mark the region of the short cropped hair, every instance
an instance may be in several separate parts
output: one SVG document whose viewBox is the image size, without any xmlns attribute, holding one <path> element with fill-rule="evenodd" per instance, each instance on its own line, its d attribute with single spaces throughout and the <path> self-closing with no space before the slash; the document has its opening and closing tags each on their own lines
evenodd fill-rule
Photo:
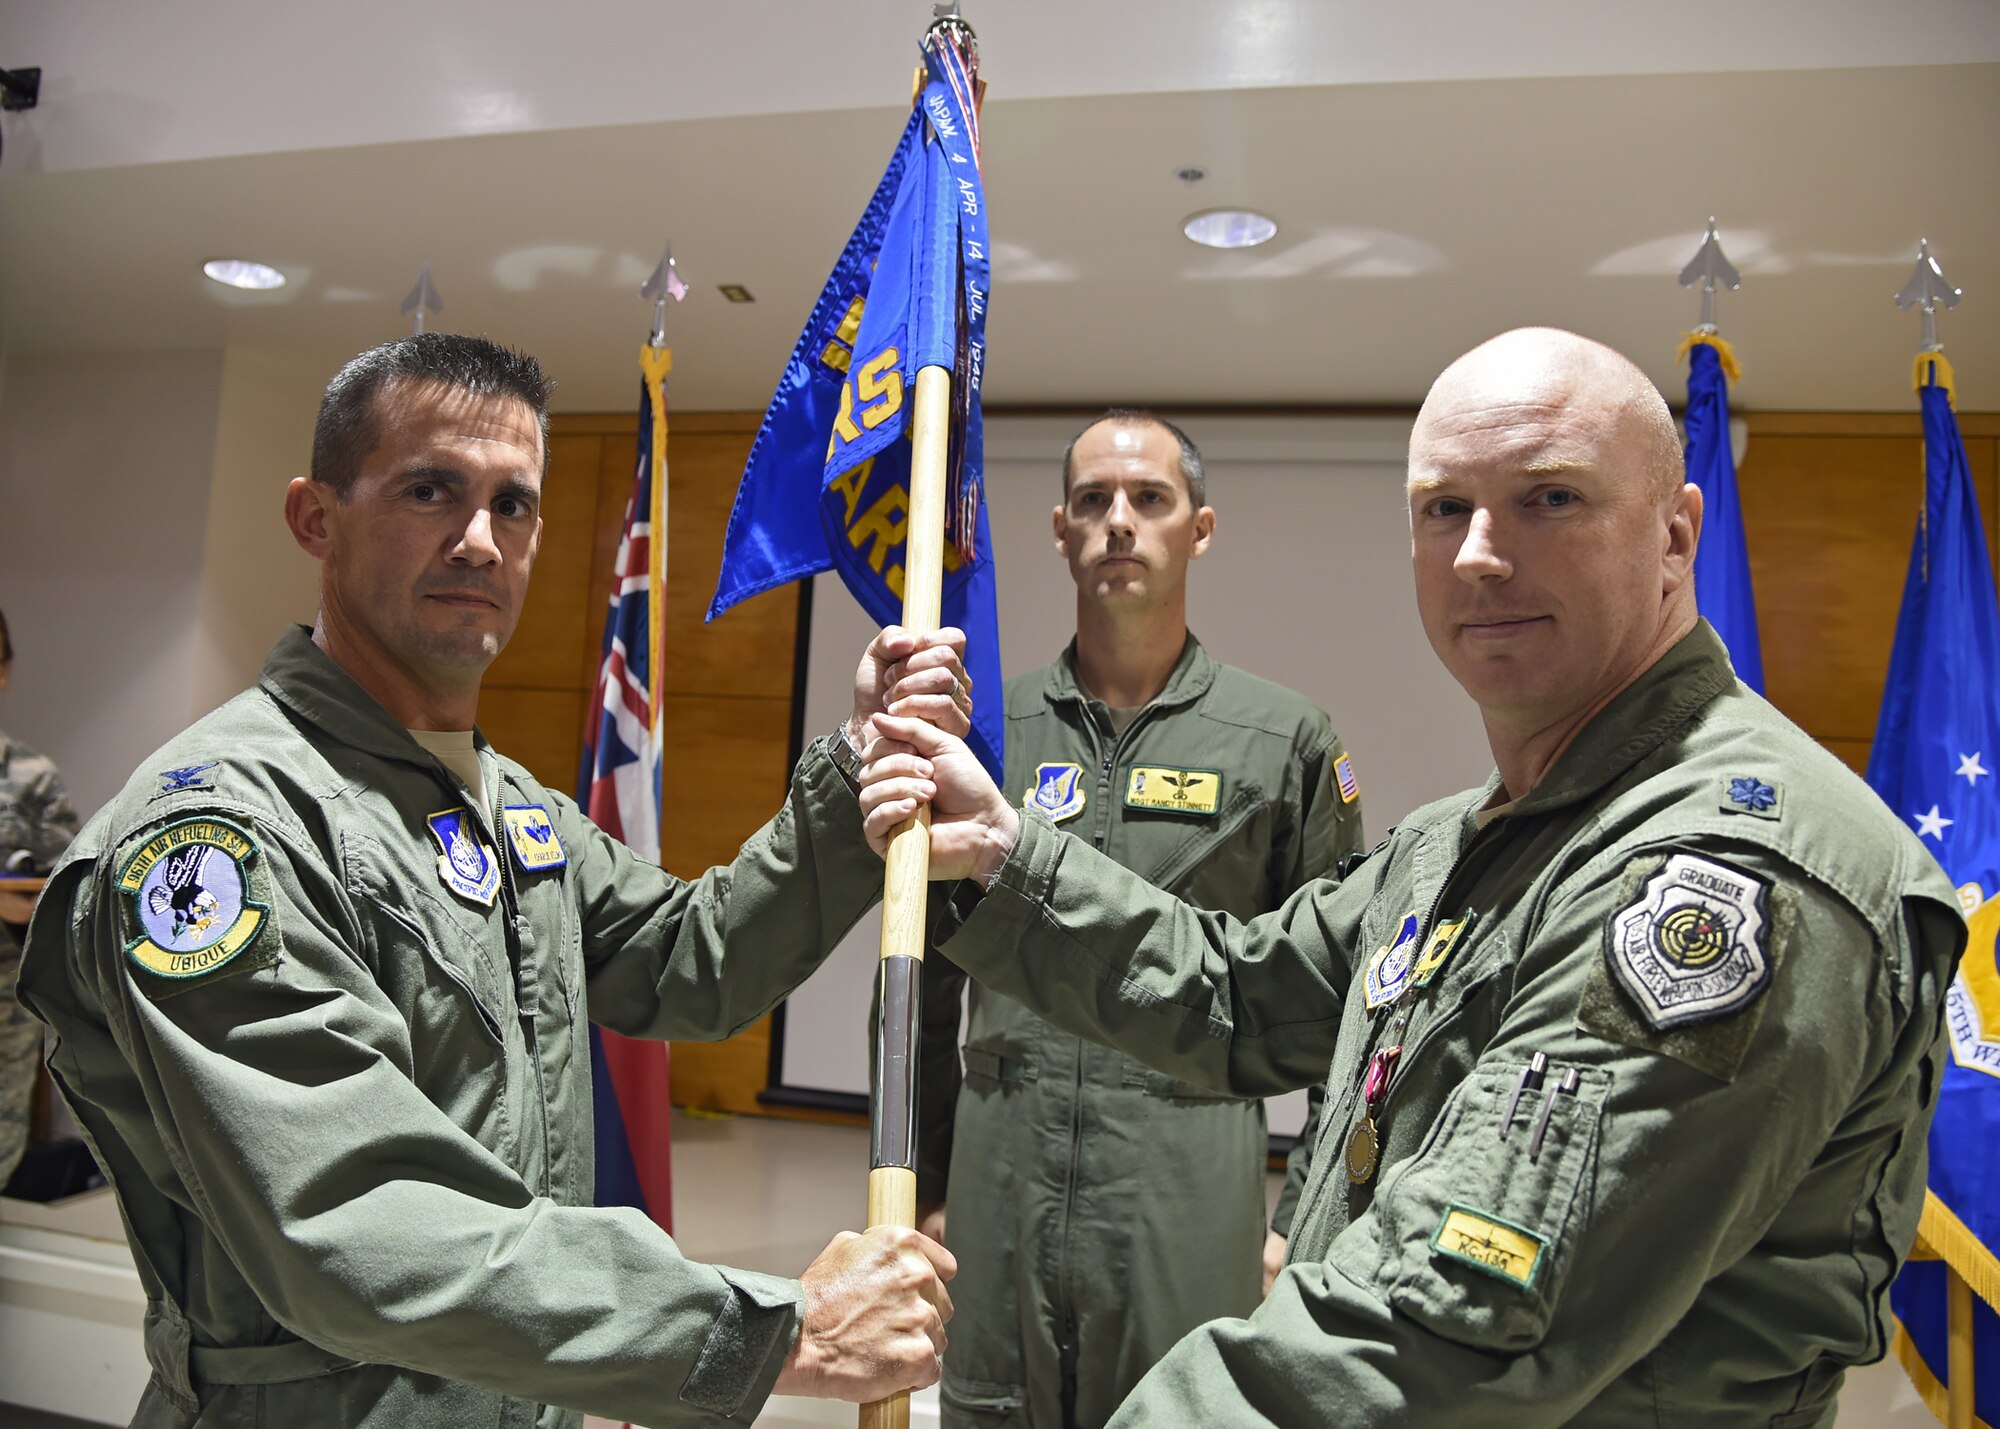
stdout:
<svg viewBox="0 0 2000 1429">
<path fill-rule="evenodd" d="M 377 401 L 384 389 L 405 384 L 432 384 L 482 397 L 511 397 L 526 403 L 537 416 L 546 467 L 548 443 L 548 402 L 554 386 L 533 357 L 480 337 L 427 331 L 371 348 L 348 361 L 330 381 L 318 410 L 311 455 L 311 476 L 346 499 L 361 468 L 380 441 Z"/>
<path fill-rule="evenodd" d="M 1193 506 L 1198 509 L 1208 505 L 1204 462 L 1198 448 L 1179 427 L 1149 410 L 1129 408 L 1111 408 L 1092 420 L 1071 439 L 1063 454 L 1062 473 L 1062 489 L 1066 501 L 1073 473 L 1073 457 L 1076 446 L 1089 431 L 1108 422 L 1126 426 L 1152 426 L 1164 430 L 1174 438 L 1179 448 L 1179 470 L 1187 485 Z"/>
</svg>

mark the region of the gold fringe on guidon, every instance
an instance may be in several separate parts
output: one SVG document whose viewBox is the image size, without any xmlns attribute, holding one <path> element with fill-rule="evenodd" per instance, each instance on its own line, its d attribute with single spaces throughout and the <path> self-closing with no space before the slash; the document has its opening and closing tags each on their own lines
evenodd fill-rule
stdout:
<svg viewBox="0 0 2000 1429">
<path fill-rule="evenodd" d="M 1676 354 L 1676 363 L 1686 359 L 1692 348 L 1698 345 L 1710 346 L 1717 351 L 1720 366 L 1727 380 L 1732 383 L 1740 381 L 1741 373 L 1740 365 L 1730 344 L 1715 333 L 1695 331 L 1685 334 Z"/>
<path fill-rule="evenodd" d="M 2000 1255 L 1979 1240 L 1935 1193 L 1927 1191 L 1918 1231 L 1919 1239 L 1965 1280 L 1975 1295 L 2000 1312 Z"/>
<path fill-rule="evenodd" d="M 1946 1386 L 1934 1375 L 1900 1321 L 1891 1316 L 1896 1330 L 1892 1342 L 1892 1352 L 1928 1408 L 1942 1425 L 1948 1418 Z M 1974 1414 L 1973 1429 L 1995 1429 L 1989 1422 Z"/>
<path fill-rule="evenodd" d="M 1942 352 L 1929 351 L 1919 353 L 1914 360 L 1913 373 L 1913 388 L 1919 390 L 1928 385 L 1935 385 L 1943 388 L 1955 409 L 1955 374 L 1949 361 Z"/>
</svg>

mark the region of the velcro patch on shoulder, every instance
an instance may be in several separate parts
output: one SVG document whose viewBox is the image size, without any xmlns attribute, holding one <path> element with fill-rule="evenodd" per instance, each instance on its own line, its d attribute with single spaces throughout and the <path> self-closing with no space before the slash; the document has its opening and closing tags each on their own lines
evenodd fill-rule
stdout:
<svg viewBox="0 0 2000 1429">
<path fill-rule="evenodd" d="M 124 899 L 128 936 L 123 952 L 147 994 L 156 1001 L 217 977 L 269 966 L 277 960 L 279 941 L 267 877 L 254 836 L 235 823 L 214 815 L 195 815 L 164 824 L 135 845 L 118 870 L 117 886 Z"/>
<path fill-rule="evenodd" d="M 1761 1019 L 1764 995 L 1779 967 L 1796 912 L 1788 892 L 1766 879 L 1714 859 L 1675 852 L 1661 862 L 1635 864 L 1624 877 L 1624 902 L 1607 926 L 1603 957 L 1586 984 L 1578 1009 L 1578 1027 L 1613 1041 L 1660 1052 L 1726 1082 L 1733 1079 Z"/>
</svg>

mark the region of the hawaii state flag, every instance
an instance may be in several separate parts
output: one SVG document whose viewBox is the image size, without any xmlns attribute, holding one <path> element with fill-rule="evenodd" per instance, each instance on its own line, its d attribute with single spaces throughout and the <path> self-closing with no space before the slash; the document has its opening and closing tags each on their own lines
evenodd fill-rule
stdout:
<svg viewBox="0 0 2000 1429">
<path fill-rule="evenodd" d="M 578 800 L 592 821 L 644 859 L 658 862 L 662 779 L 663 720 L 660 681 L 665 588 L 667 418 L 664 388 L 672 354 L 649 346 L 641 348 L 642 383 L 636 474 L 619 541 L 598 677 L 586 727 Z M 627 1038 L 594 1025 L 590 1029 L 594 1099 L 596 1205 L 638 1207 L 664 1230 L 671 1230 L 669 1061 L 666 1043 Z"/>
</svg>

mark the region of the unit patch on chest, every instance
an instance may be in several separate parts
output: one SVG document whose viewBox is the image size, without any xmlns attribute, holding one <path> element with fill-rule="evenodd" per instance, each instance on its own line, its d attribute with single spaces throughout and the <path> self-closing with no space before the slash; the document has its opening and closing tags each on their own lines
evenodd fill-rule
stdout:
<svg viewBox="0 0 2000 1429">
<path fill-rule="evenodd" d="M 520 805 L 504 807 L 503 818 L 509 843 L 517 864 L 526 874 L 564 867 L 567 862 L 566 851 L 545 807 L 540 805 Z"/>
<path fill-rule="evenodd" d="M 137 848 L 119 873 L 118 888 L 131 898 L 131 914 L 138 936 L 126 944 L 125 954 L 135 966 L 173 985 L 216 973 L 258 943 L 271 921 L 271 907 L 252 898 L 251 863 L 260 852 L 251 834 L 231 823 L 214 817 L 196 817 L 169 824 Z M 266 965 L 276 957 L 273 944 L 268 956 L 246 962 L 240 970 Z"/>
<path fill-rule="evenodd" d="M 1367 1008 L 1374 1010 L 1396 1000 L 1410 981 L 1418 951 L 1419 914 L 1414 910 L 1404 916 L 1394 938 L 1371 956 L 1364 973 L 1364 991 Z"/>
<path fill-rule="evenodd" d="M 480 905 L 490 907 L 499 888 L 501 875 L 498 859 L 482 837 L 475 815 L 466 807 L 432 813 L 426 820 L 430 832 L 440 849 L 438 868 L 440 879 L 452 891 Z"/>
<path fill-rule="evenodd" d="M 1767 896 L 1768 882 L 1719 862 L 1677 852 L 1643 886 L 1634 900 L 1614 915 L 1608 933 L 1609 961 L 1619 983 L 1654 1029 L 1666 1029 L 1726 1016 L 1752 1004 L 1769 983 Z"/>
<path fill-rule="evenodd" d="M 1035 770 L 1035 784 L 1023 795 L 1023 807 L 1039 812 L 1052 822 L 1060 823 L 1076 816 L 1085 807 L 1086 795 L 1082 785 L 1082 768 L 1078 764 L 1066 762 L 1040 763 Z"/>
<path fill-rule="evenodd" d="M 1125 807 L 1204 816 L 1213 815 L 1219 807 L 1222 775 L 1217 771 L 1180 769 L 1155 766 L 1134 766 L 1130 772 L 1124 800 Z"/>
</svg>

